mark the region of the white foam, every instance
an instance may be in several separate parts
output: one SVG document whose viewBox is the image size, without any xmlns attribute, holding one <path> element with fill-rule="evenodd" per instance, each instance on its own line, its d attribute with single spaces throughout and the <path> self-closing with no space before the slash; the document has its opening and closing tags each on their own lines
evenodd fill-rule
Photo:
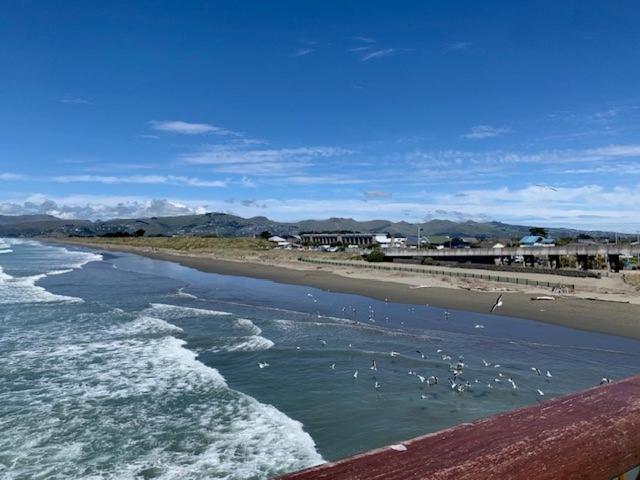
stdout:
<svg viewBox="0 0 640 480">
<path fill-rule="evenodd" d="M 264 337 L 257 335 L 252 335 L 252 336 L 232 338 L 228 338 L 224 339 L 228 344 L 221 346 L 212 347 L 209 351 L 214 352 L 251 352 L 268 350 L 274 346 L 274 342 Z"/>
<path fill-rule="evenodd" d="M 114 333 L 121 334 L 147 334 L 170 333 L 178 333 L 183 332 L 183 329 L 177 326 L 167 322 L 161 319 L 145 315 L 139 315 L 134 321 L 118 327 L 113 330 Z"/>
<path fill-rule="evenodd" d="M 180 288 L 179 288 L 176 294 L 176 296 L 186 298 L 194 299 L 198 299 L 198 297 L 194 295 L 184 292 L 184 287 Z"/>
<path fill-rule="evenodd" d="M 5 254 L 12 253 L 13 251 L 12 249 L 8 248 L 4 248 L 0 249 L 0 254 Z"/>
<path fill-rule="evenodd" d="M 232 314 L 228 312 L 219 311 L 203 309 L 167 304 L 157 303 L 152 303 L 150 307 L 147 311 L 153 311 L 170 317 L 171 318 L 183 318 L 193 316 L 227 316 Z"/>
<path fill-rule="evenodd" d="M 0 266 L 0 304 L 46 303 L 51 302 L 78 303 L 84 302 L 81 298 L 54 294 L 35 284 L 48 275 L 46 274 L 41 274 L 24 277 L 14 277 L 5 273 Z"/>
<path fill-rule="evenodd" d="M 238 318 L 233 321 L 239 327 L 245 329 L 250 333 L 254 335 L 260 335 L 262 332 L 262 330 L 250 320 L 245 318 Z"/>
<path fill-rule="evenodd" d="M 220 373 L 198 361 L 194 353 L 184 348 L 185 342 L 170 336 L 155 338 L 135 335 L 140 329 L 171 325 L 143 314 L 121 327 L 135 336 L 123 339 L 108 339 L 109 335 L 122 333 L 109 328 L 99 332 L 101 323 L 69 322 L 69 328 L 86 327 L 79 338 L 67 330 L 63 336 L 34 336 L 23 340 L 29 343 L 9 356 L 0 357 L 0 368 L 17 381 L 16 389 L 0 390 L 0 416 L 3 428 L 0 445 L 7 468 L 0 468 L 0 477 L 10 479 L 42 477 L 55 478 L 137 479 L 145 476 L 142 472 L 152 469 L 157 479 L 230 479 L 265 478 L 317 464 L 323 461 L 302 424 L 288 417 L 270 405 L 261 404 L 252 397 L 230 389 Z M 89 334 L 95 335 L 98 341 L 77 341 Z M 66 413 L 62 422 L 59 412 Z"/>
</svg>

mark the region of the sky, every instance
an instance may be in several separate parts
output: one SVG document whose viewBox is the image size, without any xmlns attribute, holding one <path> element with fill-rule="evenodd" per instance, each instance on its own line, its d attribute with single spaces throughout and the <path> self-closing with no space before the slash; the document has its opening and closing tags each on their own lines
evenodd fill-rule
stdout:
<svg viewBox="0 0 640 480">
<path fill-rule="evenodd" d="M 287 221 L 341 217 L 419 222 L 439 218 L 638 232 L 640 225 L 640 5 L 637 1 L 323 1 L 15 1 L 4 3 L 0 21 L 0 214 L 46 213 L 66 218 L 105 219 L 115 217 L 153 216 L 215 211 Z"/>
</svg>

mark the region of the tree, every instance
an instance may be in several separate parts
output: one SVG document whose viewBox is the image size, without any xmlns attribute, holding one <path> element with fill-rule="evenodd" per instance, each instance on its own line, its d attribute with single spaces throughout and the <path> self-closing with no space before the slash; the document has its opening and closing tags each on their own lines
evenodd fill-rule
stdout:
<svg viewBox="0 0 640 480">
<path fill-rule="evenodd" d="M 530 227 L 529 230 L 530 234 L 534 236 L 540 236 L 545 237 L 547 236 L 547 232 L 545 228 L 539 227 Z"/>
<path fill-rule="evenodd" d="M 259 235 L 260 238 L 267 240 L 272 236 L 270 232 L 265 230 L 266 231 L 261 232 Z"/>
<path fill-rule="evenodd" d="M 145 235 L 145 230 L 143 229 L 139 229 L 135 231 L 134 234 L 135 237 L 141 237 Z"/>
</svg>

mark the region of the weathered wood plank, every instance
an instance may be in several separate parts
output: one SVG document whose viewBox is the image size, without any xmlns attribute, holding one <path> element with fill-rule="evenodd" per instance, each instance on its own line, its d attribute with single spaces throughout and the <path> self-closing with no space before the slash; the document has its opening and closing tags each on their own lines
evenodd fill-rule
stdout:
<svg viewBox="0 0 640 480">
<path fill-rule="evenodd" d="M 386 447 L 342 460 L 283 476 L 279 480 L 347 480 L 473 480 L 488 479 L 533 480 L 581 479 L 606 480 L 621 474 L 640 464 L 640 375 L 618 382 L 551 400 L 535 406 L 520 409 L 403 442 L 408 450 L 399 451 Z"/>
</svg>

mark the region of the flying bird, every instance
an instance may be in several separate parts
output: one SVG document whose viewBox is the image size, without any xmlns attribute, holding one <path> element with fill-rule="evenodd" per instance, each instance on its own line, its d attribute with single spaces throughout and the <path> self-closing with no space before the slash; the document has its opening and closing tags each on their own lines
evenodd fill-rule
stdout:
<svg viewBox="0 0 640 480">
<path fill-rule="evenodd" d="M 498 308 L 503 306 L 503 300 L 502 302 L 503 295 L 501 294 L 497 299 L 490 311 L 490 313 L 492 313 Z"/>
</svg>

